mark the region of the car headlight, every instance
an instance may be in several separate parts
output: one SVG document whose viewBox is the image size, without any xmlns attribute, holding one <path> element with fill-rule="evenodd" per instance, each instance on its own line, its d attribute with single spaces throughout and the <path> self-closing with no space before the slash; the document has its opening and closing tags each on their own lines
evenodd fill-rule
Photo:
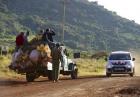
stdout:
<svg viewBox="0 0 140 97">
<path fill-rule="evenodd" d="M 132 66 L 130 65 L 126 65 L 127 68 L 132 68 Z"/>
<path fill-rule="evenodd" d="M 131 62 L 128 61 L 126 64 L 126 68 L 132 68 Z"/>
<path fill-rule="evenodd" d="M 107 68 L 112 68 L 113 67 L 112 64 L 107 64 Z"/>
</svg>

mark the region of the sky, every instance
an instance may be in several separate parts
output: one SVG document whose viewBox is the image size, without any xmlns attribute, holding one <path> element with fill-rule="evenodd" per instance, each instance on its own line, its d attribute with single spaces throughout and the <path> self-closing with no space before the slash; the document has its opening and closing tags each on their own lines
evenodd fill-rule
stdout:
<svg viewBox="0 0 140 97">
<path fill-rule="evenodd" d="M 140 24 L 140 0 L 88 0 L 91 1 L 98 1 L 98 4 L 102 5 L 106 8 L 111 11 L 113 11 L 117 12 L 117 14 L 125 18 L 132 20 L 136 21 L 135 22 Z"/>
</svg>

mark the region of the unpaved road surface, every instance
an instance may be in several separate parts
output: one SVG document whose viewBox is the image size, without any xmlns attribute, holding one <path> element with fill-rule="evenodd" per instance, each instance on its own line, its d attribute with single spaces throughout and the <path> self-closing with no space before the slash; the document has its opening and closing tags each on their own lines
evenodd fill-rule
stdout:
<svg viewBox="0 0 140 97">
<path fill-rule="evenodd" d="M 62 82 L 54 83 L 52 82 L 47 80 L 47 78 L 41 78 L 34 81 L 36 82 L 28 83 L 27 83 L 25 79 L 16 79 L 10 78 L 8 79 L 0 78 L 0 97 L 140 97 L 140 57 L 137 57 L 136 60 L 136 76 L 132 77 L 131 77 L 128 75 L 115 75 L 109 78 L 105 77 L 105 75 L 97 76 L 91 76 L 79 77 L 79 78 L 75 80 L 71 80 L 70 78 L 63 77 L 60 81 Z"/>
<path fill-rule="evenodd" d="M 108 78 L 104 76 L 100 76 L 82 77 L 81 78 L 74 80 L 72 80 L 68 78 L 64 78 L 60 80 L 62 82 L 54 83 L 52 82 L 41 78 L 41 79 L 36 80 L 35 82 L 29 83 L 26 82 L 25 79 L 2 79 L 0 82 L 0 97 L 140 97 L 140 77 L 137 76 L 133 77 L 129 77 L 128 75 L 121 75 L 117 76 L 115 75 L 114 77 Z"/>
</svg>

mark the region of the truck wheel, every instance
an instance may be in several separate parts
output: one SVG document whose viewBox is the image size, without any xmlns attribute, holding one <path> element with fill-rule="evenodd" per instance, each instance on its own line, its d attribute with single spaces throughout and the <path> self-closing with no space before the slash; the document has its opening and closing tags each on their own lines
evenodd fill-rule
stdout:
<svg viewBox="0 0 140 97">
<path fill-rule="evenodd" d="M 27 82 L 33 82 L 36 77 L 36 74 L 32 73 L 26 73 L 26 78 Z"/>
<path fill-rule="evenodd" d="M 77 79 L 78 73 L 78 69 L 73 69 L 75 70 L 71 72 L 71 78 L 73 79 Z"/>
<path fill-rule="evenodd" d="M 108 77 L 111 77 L 111 73 L 106 73 L 107 78 Z"/>
<path fill-rule="evenodd" d="M 48 71 L 48 79 L 51 80 L 52 80 L 52 71 Z"/>
</svg>

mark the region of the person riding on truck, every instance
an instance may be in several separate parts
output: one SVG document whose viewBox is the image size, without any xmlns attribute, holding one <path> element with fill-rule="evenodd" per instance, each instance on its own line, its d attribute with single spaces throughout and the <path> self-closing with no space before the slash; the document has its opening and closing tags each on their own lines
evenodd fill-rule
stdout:
<svg viewBox="0 0 140 97">
<path fill-rule="evenodd" d="M 54 45 L 53 41 L 53 37 L 55 34 L 55 32 L 49 28 L 47 29 L 46 30 L 43 34 L 42 37 L 42 39 L 45 45 L 47 43 L 49 46 L 51 50 Z"/>
<path fill-rule="evenodd" d="M 55 33 L 52 29 L 48 28 L 48 30 L 47 28 L 45 33 L 47 36 L 49 41 L 53 42 L 53 37 L 55 34 Z"/>
<path fill-rule="evenodd" d="M 24 32 L 21 32 L 20 34 L 16 36 L 16 51 L 23 46 L 25 41 L 24 36 Z"/>
<path fill-rule="evenodd" d="M 24 43 L 27 44 L 28 44 L 29 40 L 28 42 L 29 33 L 31 32 L 27 31 L 24 35 L 24 41 L 25 39 Z"/>
</svg>

